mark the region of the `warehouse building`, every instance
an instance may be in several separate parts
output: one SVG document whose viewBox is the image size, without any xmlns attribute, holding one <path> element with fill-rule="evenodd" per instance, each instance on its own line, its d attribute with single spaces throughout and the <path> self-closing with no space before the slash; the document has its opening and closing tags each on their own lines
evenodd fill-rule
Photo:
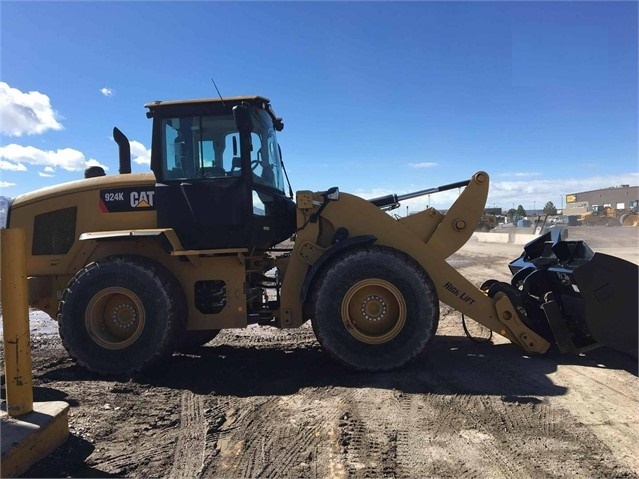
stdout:
<svg viewBox="0 0 639 479">
<path fill-rule="evenodd" d="M 570 194 L 566 195 L 566 207 L 563 213 L 566 215 L 579 214 L 592 210 L 593 205 L 608 206 L 618 210 L 623 210 L 629 208 L 632 201 L 639 199 L 639 186 L 622 185 L 620 186 L 601 189 Z"/>
</svg>

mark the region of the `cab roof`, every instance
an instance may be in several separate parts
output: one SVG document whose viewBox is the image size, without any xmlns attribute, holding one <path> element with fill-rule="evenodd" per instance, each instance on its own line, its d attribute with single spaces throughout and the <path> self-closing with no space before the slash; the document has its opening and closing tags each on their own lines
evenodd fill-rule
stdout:
<svg viewBox="0 0 639 479">
<path fill-rule="evenodd" d="M 260 96 L 253 95 L 251 96 L 239 96 L 219 98 L 205 98 L 181 100 L 161 101 L 159 100 L 143 105 L 147 108 L 152 109 L 182 105 L 195 105 L 210 104 L 215 105 L 230 104 L 235 105 L 244 102 L 253 102 L 257 103 L 264 102 L 268 104 L 271 102 L 268 98 Z"/>
<path fill-rule="evenodd" d="M 196 106 L 202 106 L 207 105 L 216 106 L 228 104 L 234 106 L 243 102 L 256 103 L 264 103 L 269 104 L 270 100 L 266 97 L 255 95 L 249 95 L 247 96 L 231 96 L 223 98 L 194 98 L 190 100 L 171 100 L 167 101 L 157 100 L 153 102 L 144 104 L 144 107 L 152 111 L 158 109 L 177 107 L 183 107 L 191 105 Z"/>
<path fill-rule="evenodd" d="M 148 118 L 158 117 L 163 118 L 174 116 L 216 114 L 231 114 L 233 107 L 244 102 L 250 103 L 264 109 L 271 116 L 279 132 L 283 127 L 283 123 L 281 118 L 276 116 L 271 106 L 269 99 L 265 97 L 256 95 L 251 95 L 247 96 L 239 96 L 219 98 L 206 98 L 183 100 L 161 101 L 156 101 L 143 105 L 148 108 L 147 115 Z"/>
</svg>

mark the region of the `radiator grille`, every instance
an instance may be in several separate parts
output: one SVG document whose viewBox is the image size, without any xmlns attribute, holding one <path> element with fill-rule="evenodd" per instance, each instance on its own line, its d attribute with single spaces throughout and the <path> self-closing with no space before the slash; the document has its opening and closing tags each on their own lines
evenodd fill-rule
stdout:
<svg viewBox="0 0 639 479">
<path fill-rule="evenodd" d="M 71 207 L 37 215 L 34 219 L 34 229 L 32 249 L 32 255 L 51 255 L 66 254 L 73 245 L 75 240 L 76 219 L 77 207 Z"/>
</svg>

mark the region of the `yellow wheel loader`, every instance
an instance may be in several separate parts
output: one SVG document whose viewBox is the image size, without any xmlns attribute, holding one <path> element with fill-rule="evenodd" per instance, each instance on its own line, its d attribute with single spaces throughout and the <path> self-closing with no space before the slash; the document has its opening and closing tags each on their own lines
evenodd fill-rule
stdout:
<svg viewBox="0 0 639 479">
<path fill-rule="evenodd" d="M 619 220 L 622 226 L 636 227 L 639 226 L 639 200 L 630 200 L 630 207 L 622 212 Z"/>
<path fill-rule="evenodd" d="M 147 116 L 153 120 L 151 173 L 131 173 L 129 142 L 119 130 L 113 130 L 120 154 L 120 174 L 107 176 L 98 167 L 87 170 L 83 179 L 22 195 L 9 204 L 7 226 L 26 230 L 30 304 L 57 319 L 62 342 L 70 355 L 80 365 L 95 373 L 129 375 L 149 368 L 177 350 L 186 350 L 211 340 L 222 328 L 242 328 L 252 324 L 295 329 L 310 320 L 319 342 L 329 354 L 352 369 L 376 371 L 401 367 L 423 352 L 437 332 L 440 300 L 532 353 L 544 353 L 551 345 L 563 351 L 580 351 L 603 345 L 631 353 L 637 346 L 637 266 L 619 259 L 593 252 L 581 241 L 564 241 L 559 234 L 546 234 L 525 246 L 522 256 L 511 263 L 512 283 L 488 281 L 478 289 L 445 260 L 468 241 L 483 213 L 489 186 L 489 175 L 478 171 L 470 179 L 411 193 L 366 200 L 332 188 L 323 192 L 298 191 L 294 201 L 275 134 L 284 127 L 266 98 L 256 96 L 149 103 Z M 433 208 L 399 219 L 386 213 L 405 199 L 454 188 L 464 189 L 444 216 Z"/>
<path fill-rule="evenodd" d="M 478 223 L 475 228 L 475 231 L 482 232 L 488 232 L 497 227 L 498 223 L 495 215 L 486 214 L 481 216 Z"/>
</svg>

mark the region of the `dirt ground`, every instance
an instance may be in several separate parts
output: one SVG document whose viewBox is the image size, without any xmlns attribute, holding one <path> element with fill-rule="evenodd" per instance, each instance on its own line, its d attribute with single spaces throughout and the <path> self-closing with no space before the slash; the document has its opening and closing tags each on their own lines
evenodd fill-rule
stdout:
<svg viewBox="0 0 639 479">
<path fill-rule="evenodd" d="M 67 356 L 53 327 L 32 318 L 32 352 L 35 401 L 64 400 L 71 405 L 69 420 L 71 435 L 69 441 L 50 456 L 33 467 L 23 477 L 160 477 L 183 478 L 212 477 L 234 478 L 257 477 L 397 477 L 514 478 L 575 477 L 586 478 L 639 477 L 639 384 L 636 359 L 603 348 L 580 356 L 552 354 L 531 358 L 499 336 L 482 345 L 465 338 L 459 314 L 442 304 L 439 334 L 425 355 L 403 370 L 380 374 L 356 374 L 347 372 L 324 355 L 309 326 L 290 331 L 252 328 L 226 331 L 193 355 L 176 355 L 157 372 L 125 381 L 97 379 L 76 366 Z M 509 280 L 507 263 L 521 254 L 520 246 L 471 241 L 449 261 L 477 285 L 490 278 Z M 618 256 L 639 264 L 638 230 L 626 228 L 570 228 L 569 239 L 586 239 L 593 249 Z"/>
</svg>

